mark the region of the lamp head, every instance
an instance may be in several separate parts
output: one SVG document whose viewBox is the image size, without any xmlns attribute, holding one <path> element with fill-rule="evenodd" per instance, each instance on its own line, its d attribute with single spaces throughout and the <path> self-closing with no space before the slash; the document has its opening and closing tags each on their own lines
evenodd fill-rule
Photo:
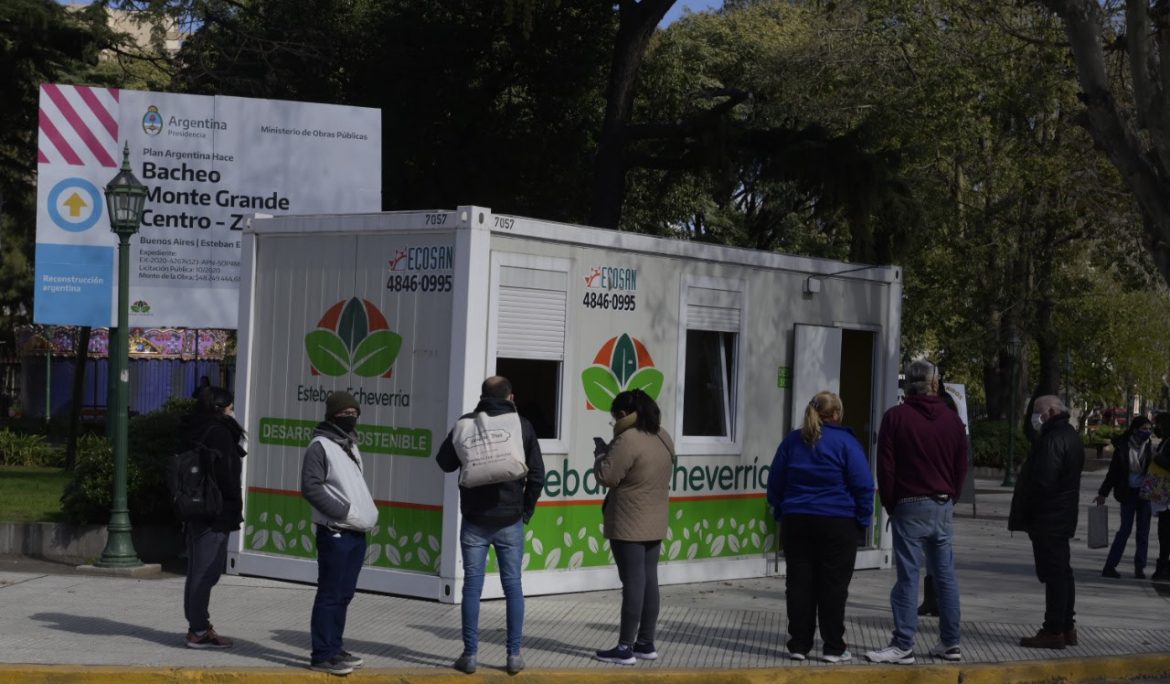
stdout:
<svg viewBox="0 0 1170 684">
<path fill-rule="evenodd" d="M 112 231 L 121 237 L 133 235 L 138 231 L 144 211 L 147 189 L 132 173 L 130 164 L 128 143 L 125 143 L 123 153 L 123 163 L 120 171 L 105 187 L 105 196 Z"/>
</svg>

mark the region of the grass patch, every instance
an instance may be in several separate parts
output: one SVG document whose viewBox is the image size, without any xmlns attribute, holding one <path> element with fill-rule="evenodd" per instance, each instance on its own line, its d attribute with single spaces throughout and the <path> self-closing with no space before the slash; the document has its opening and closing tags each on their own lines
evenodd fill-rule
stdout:
<svg viewBox="0 0 1170 684">
<path fill-rule="evenodd" d="M 64 468 L 40 467 L 0 466 L 0 522 L 56 522 L 62 520 L 61 505 L 61 496 L 66 484 L 70 479 L 70 475 Z"/>
</svg>

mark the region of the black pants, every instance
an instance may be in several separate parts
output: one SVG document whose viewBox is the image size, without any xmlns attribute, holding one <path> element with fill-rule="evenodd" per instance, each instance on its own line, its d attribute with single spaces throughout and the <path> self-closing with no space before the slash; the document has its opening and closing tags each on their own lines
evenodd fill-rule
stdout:
<svg viewBox="0 0 1170 684">
<path fill-rule="evenodd" d="M 787 644 L 788 652 L 806 654 L 811 650 L 818 618 L 824 655 L 839 655 L 847 649 L 844 640 L 844 612 L 857 554 L 857 528 L 854 519 L 805 515 L 784 515 L 781 521 L 783 550 L 787 566 L 786 595 L 790 638 Z"/>
<path fill-rule="evenodd" d="M 1039 581 L 1045 584 L 1046 594 L 1046 605 L 1043 629 L 1051 633 L 1063 633 L 1075 627 L 1075 586 L 1073 573 L 1070 562 L 1070 551 L 1069 538 L 1063 536 L 1037 535 L 1030 534 L 1034 555 L 1036 573 Z"/>
<path fill-rule="evenodd" d="M 186 523 L 186 534 L 188 565 L 187 574 L 184 589 L 184 610 L 189 629 L 194 632 L 206 631 L 209 627 L 209 603 L 211 590 L 218 582 L 226 566 L 228 532 L 213 531 L 206 523 Z"/>
<path fill-rule="evenodd" d="M 1157 530 L 1159 545 L 1158 563 L 1159 567 L 1167 565 L 1170 560 L 1170 510 L 1159 512 Z"/>
<path fill-rule="evenodd" d="M 660 602 L 657 567 L 661 549 L 661 541 L 637 542 L 610 540 L 622 587 L 621 623 L 618 643 L 629 645 L 636 643 L 650 644 L 654 641 Z"/>
</svg>

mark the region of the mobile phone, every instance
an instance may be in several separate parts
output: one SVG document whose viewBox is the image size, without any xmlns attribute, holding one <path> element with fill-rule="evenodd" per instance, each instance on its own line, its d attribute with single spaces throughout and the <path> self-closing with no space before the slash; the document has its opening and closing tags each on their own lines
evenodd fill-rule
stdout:
<svg viewBox="0 0 1170 684">
<path fill-rule="evenodd" d="M 604 439 L 597 437 L 593 437 L 594 447 L 594 452 L 595 456 L 603 454 L 607 451 L 607 445 Z"/>
</svg>

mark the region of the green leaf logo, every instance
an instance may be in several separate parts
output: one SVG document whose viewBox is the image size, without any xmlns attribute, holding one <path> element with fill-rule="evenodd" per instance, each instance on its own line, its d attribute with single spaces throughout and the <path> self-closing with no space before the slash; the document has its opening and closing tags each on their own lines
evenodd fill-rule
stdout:
<svg viewBox="0 0 1170 684">
<path fill-rule="evenodd" d="M 586 397 L 590 405 L 598 410 L 609 411 L 614 397 L 622 391 L 617 379 L 609 369 L 601 366 L 593 366 L 583 370 L 582 377 Z"/>
<path fill-rule="evenodd" d="M 632 340 L 628 334 L 623 334 L 618 339 L 612 355 L 611 368 L 619 383 L 624 385 L 628 380 L 638 369 L 637 355 Z"/>
<path fill-rule="evenodd" d="M 582 381 L 587 400 L 587 409 L 609 411 L 615 396 L 622 391 L 641 389 L 656 401 L 664 385 L 664 374 L 656 368 L 648 351 L 642 342 L 628 334 L 623 334 L 607 341 L 598 352 L 591 366 L 582 371 Z"/>
<path fill-rule="evenodd" d="M 343 340 L 336 334 L 328 330 L 319 329 L 309 333 L 306 337 L 306 349 L 311 362 L 314 369 L 325 375 L 335 376 L 344 374 L 349 369 L 349 353 Z"/>
<path fill-rule="evenodd" d="M 335 303 L 317 323 L 317 328 L 306 335 L 305 344 L 313 375 L 339 376 L 350 372 L 363 377 L 391 377 L 393 365 L 401 348 L 403 337 L 390 330 L 384 315 L 369 301 L 355 297 Z"/>
<path fill-rule="evenodd" d="M 361 341 L 353 355 L 353 368 L 355 374 L 365 377 L 375 377 L 382 374 L 392 365 L 398 354 L 401 347 L 402 340 L 401 336 L 389 330 L 382 330 L 371 333 Z"/>
</svg>

